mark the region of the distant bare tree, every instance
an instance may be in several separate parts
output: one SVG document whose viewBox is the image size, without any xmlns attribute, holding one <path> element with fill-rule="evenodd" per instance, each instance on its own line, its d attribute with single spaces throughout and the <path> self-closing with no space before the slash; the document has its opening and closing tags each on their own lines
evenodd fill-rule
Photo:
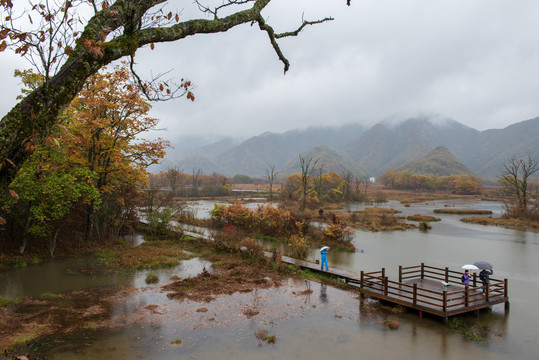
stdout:
<svg viewBox="0 0 539 360">
<path fill-rule="evenodd" d="M 324 175 L 324 165 L 322 164 L 317 170 L 317 176 L 315 182 L 315 189 L 320 199 L 322 199 L 323 194 L 324 190 L 323 186 L 324 180 L 323 173 Z"/>
<path fill-rule="evenodd" d="M 149 213 L 152 212 L 157 198 L 157 194 L 159 190 L 159 179 L 158 177 L 153 175 L 154 174 L 149 174 L 148 179 L 148 188 L 146 192 L 147 208 Z"/>
<path fill-rule="evenodd" d="M 539 170 L 538 163 L 529 157 L 522 159 L 516 159 L 514 157 L 504 164 L 504 170 L 498 181 L 503 185 L 505 190 L 510 196 L 515 196 L 517 209 L 515 216 L 519 216 L 528 213 L 528 200 L 530 196 L 528 189 L 528 178 Z"/>
<path fill-rule="evenodd" d="M 363 178 L 364 190 L 364 201 L 367 202 L 368 200 L 368 189 L 370 185 L 370 180 L 368 176 L 364 176 Z"/>
<path fill-rule="evenodd" d="M 197 168 L 193 167 L 192 170 L 191 175 L 192 175 L 191 179 L 193 191 L 193 194 L 196 195 L 198 191 L 198 187 L 200 179 L 200 176 L 202 172 L 200 168 Z"/>
<path fill-rule="evenodd" d="M 173 193 L 175 193 L 179 186 L 181 188 L 183 181 L 184 174 L 183 173 L 183 169 L 179 171 L 177 167 L 172 167 L 167 170 L 166 175 L 167 178 L 170 186 Z"/>
<path fill-rule="evenodd" d="M 343 198 L 346 202 L 350 200 L 350 189 L 353 177 L 353 174 L 351 170 L 347 169 L 343 169 L 340 175 L 342 179 L 343 183 L 342 182 L 343 192 Z"/>
<path fill-rule="evenodd" d="M 275 170 L 275 165 L 267 165 L 269 166 L 265 168 L 265 178 L 268 180 L 270 193 L 270 201 L 274 200 L 273 199 L 273 185 L 275 178 L 275 177 L 278 173 L 279 172 Z"/>
<path fill-rule="evenodd" d="M 311 179 L 316 165 L 319 160 L 320 159 L 316 159 L 313 164 L 313 157 L 310 156 L 306 157 L 299 155 L 299 159 L 301 171 L 301 191 L 303 196 L 302 203 L 302 209 L 304 210 L 306 207 L 306 203 L 308 192 L 310 179 Z"/>
<path fill-rule="evenodd" d="M 361 201 L 362 197 L 361 196 L 361 185 L 363 181 L 360 177 L 356 176 L 354 179 L 353 183 L 354 187 L 355 195 L 356 200 Z"/>
</svg>

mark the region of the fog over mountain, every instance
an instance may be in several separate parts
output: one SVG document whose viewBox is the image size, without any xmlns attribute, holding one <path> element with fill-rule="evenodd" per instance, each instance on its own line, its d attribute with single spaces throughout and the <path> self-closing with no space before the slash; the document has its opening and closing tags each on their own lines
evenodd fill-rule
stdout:
<svg viewBox="0 0 539 360">
<path fill-rule="evenodd" d="M 521 157 L 530 156 L 535 159 L 539 159 L 539 117 L 514 124 L 502 129 L 479 131 L 446 117 L 435 115 L 423 115 L 404 119 L 386 119 L 367 129 L 358 124 L 349 124 L 337 127 L 311 127 L 307 129 L 298 129 L 280 134 L 267 132 L 244 141 L 228 138 L 180 151 L 170 152 L 161 167 L 151 171 L 164 170 L 168 167 L 174 166 L 187 172 L 198 167 L 205 173 L 218 172 L 228 176 L 243 174 L 251 176 L 263 176 L 267 167 L 273 166 L 284 174 L 292 173 L 297 170 L 295 166 L 300 155 L 310 157 L 323 159 L 325 171 L 351 171 L 357 176 L 378 176 L 389 169 L 424 158 L 436 148 L 442 147 L 464 165 L 470 172 L 486 178 L 496 178 L 503 170 L 503 163 L 513 157 Z"/>
</svg>

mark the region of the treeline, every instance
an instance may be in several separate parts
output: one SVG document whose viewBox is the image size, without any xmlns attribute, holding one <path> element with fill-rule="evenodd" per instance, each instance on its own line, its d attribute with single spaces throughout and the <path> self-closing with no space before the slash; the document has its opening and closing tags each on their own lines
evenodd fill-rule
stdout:
<svg viewBox="0 0 539 360">
<path fill-rule="evenodd" d="M 368 178 L 355 177 L 351 174 L 339 174 L 333 172 L 314 175 L 295 174 L 290 176 L 283 182 L 272 184 L 272 191 L 280 193 L 280 200 L 289 201 L 302 201 L 304 197 L 309 205 L 316 205 L 322 203 L 349 201 L 364 201 L 368 195 L 368 189 L 371 184 Z M 196 169 L 189 171 L 181 169 L 172 168 L 156 174 L 149 174 L 149 188 L 157 190 L 170 190 L 177 196 L 191 197 L 196 196 L 226 196 L 232 194 L 232 184 L 269 184 L 268 179 L 258 178 L 252 178 L 246 175 L 238 174 L 230 178 L 218 173 L 207 175 Z"/>
<path fill-rule="evenodd" d="M 90 241 L 102 241 L 117 235 L 136 218 L 137 208 L 142 202 L 140 189 L 147 186 L 147 167 L 161 160 L 168 142 L 163 140 L 145 141 L 140 139 L 140 135 L 156 126 L 158 120 L 148 116 L 150 105 L 131 84 L 128 69 L 123 65 L 114 68 L 112 72 L 99 73 L 89 79 L 80 93 L 63 113 L 60 124 L 51 130 L 44 142 L 37 138 L 29 138 L 21 147 L 21 151 L 33 150 L 31 157 L 22 167 L 1 201 L 0 216 L 0 240 L 3 248 L 16 248 L 22 255 L 30 245 L 40 249 L 46 248 L 52 257 L 60 240 L 66 247 L 79 246 Z M 29 71 L 17 72 L 26 88 L 23 93 L 40 86 L 44 78 Z"/>
<path fill-rule="evenodd" d="M 383 183 L 385 187 L 396 189 L 432 190 L 440 190 L 449 191 L 456 194 L 468 195 L 481 193 L 483 188 L 481 182 L 475 177 L 468 175 L 453 175 L 449 176 L 421 175 L 414 174 L 409 171 L 404 171 L 398 172 L 394 169 L 390 169 L 379 177 L 379 181 Z"/>
<path fill-rule="evenodd" d="M 149 174 L 148 178 L 149 186 L 149 190 L 170 190 L 174 195 L 184 197 L 205 197 L 226 196 L 231 195 L 232 191 L 231 179 L 221 174 L 215 172 L 210 175 L 203 174 L 200 169 L 193 169 L 187 173 L 184 169 L 171 168 L 166 171 L 162 171 L 156 174 Z"/>
<path fill-rule="evenodd" d="M 282 198 L 286 201 L 304 201 L 309 206 L 315 206 L 321 203 L 333 203 L 345 201 L 359 201 L 357 202 L 368 201 L 369 195 L 368 190 L 371 184 L 370 180 L 366 177 L 360 177 L 354 176 L 350 173 L 340 174 L 334 172 L 315 175 L 295 174 L 288 177 L 282 188 Z"/>
</svg>

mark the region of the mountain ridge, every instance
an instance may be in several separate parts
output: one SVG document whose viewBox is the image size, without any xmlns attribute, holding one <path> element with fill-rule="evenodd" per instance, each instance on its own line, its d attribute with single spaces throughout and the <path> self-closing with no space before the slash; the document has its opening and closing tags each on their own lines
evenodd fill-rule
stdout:
<svg viewBox="0 0 539 360">
<path fill-rule="evenodd" d="M 377 176 L 391 168 L 396 168 L 412 161 L 421 159 L 434 149 L 443 146 L 457 159 L 471 171 L 481 177 L 496 178 L 503 170 L 503 164 L 512 157 L 530 156 L 535 159 L 539 158 L 539 117 L 519 122 L 502 129 L 476 130 L 449 118 L 438 118 L 433 121 L 427 116 L 420 116 L 397 122 L 380 122 L 367 129 L 359 124 L 349 124 L 338 127 L 313 127 L 306 129 L 291 130 L 281 134 L 268 132 L 255 136 L 235 145 L 230 140 L 221 144 L 223 149 L 217 154 L 207 149 L 220 149 L 216 144 L 206 144 L 205 150 L 199 152 L 207 155 L 197 157 L 206 167 L 213 163 L 215 171 L 231 177 L 236 174 L 245 174 L 251 176 L 263 176 L 267 167 L 274 166 L 279 170 L 298 159 L 299 154 L 307 153 L 322 144 L 339 156 L 331 155 L 336 162 L 349 163 L 357 171 L 373 176 Z M 174 164 L 180 168 L 187 168 L 184 164 L 189 163 L 189 168 L 197 165 L 191 155 L 174 160 Z M 192 149 L 191 153 L 197 153 L 196 149 Z"/>
</svg>

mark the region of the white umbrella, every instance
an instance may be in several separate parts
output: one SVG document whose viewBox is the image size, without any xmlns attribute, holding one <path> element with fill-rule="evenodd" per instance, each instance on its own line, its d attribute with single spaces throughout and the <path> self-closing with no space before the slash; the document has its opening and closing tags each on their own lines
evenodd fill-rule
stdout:
<svg viewBox="0 0 539 360">
<path fill-rule="evenodd" d="M 324 250 L 328 250 L 331 248 L 328 246 L 324 246 L 320 249 L 320 253 L 321 252 Z"/>
<path fill-rule="evenodd" d="M 471 264 L 468 264 L 464 265 L 460 268 L 467 270 L 479 270 L 479 268 L 475 265 Z"/>
</svg>

